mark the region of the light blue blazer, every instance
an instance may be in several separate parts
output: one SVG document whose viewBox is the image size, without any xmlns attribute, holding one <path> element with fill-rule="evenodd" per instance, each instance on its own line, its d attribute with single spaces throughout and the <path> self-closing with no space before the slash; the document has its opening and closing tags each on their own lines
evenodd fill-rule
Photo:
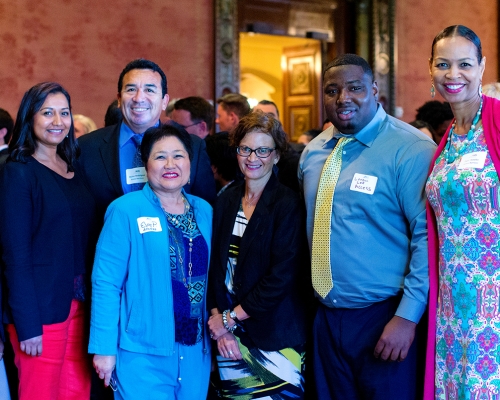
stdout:
<svg viewBox="0 0 500 400">
<path fill-rule="evenodd" d="M 173 354 L 175 335 L 167 221 L 158 199 L 147 183 L 142 190 L 124 195 L 110 204 L 105 215 L 105 223 L 98 242 L 92 276 L 92 303 L 89 353 L 104 355 L 115 355 L 118 348 L 133 352 L 153 355 L 168 356 Z M 184 194 L 193 208 L 197 224 L 210 252 L 212 221 L 212 208 L 205 200 L 191 195 Z M 204 336 L 204 354 L 210 354 L 210 340 L 207 330 L 208 311 L 205 303 Z"/>
</svg>

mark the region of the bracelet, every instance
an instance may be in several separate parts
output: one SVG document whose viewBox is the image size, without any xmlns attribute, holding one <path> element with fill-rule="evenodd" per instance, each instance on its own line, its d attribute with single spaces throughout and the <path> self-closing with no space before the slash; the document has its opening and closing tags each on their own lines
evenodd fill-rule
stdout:
<svg viewBox="0 0 500 400">
<path fill-rule="evenodd" d="M 231 327 L 229 327 L 227 319 L 227 313 L 231 312 L 230 311 L 229 309 L 224 311 L 223 311 L 222 315 L 222 319 L 223 323 L 224 326 L 227 331 L 232 333 L 236 329 L 237 325 L 235 325 Z"/>
</svg>

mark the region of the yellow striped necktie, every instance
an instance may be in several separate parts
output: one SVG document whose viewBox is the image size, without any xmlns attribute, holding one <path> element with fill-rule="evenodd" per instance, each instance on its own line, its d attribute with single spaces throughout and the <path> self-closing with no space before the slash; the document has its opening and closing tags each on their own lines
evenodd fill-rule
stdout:
<svg viewBox="0 0 500 400">
<path fill-rule="evenodd" d="M 335 188 L 341 171 L 342 163 L 342 152 L 344 145 L 355 139 L 342 137 L 338 142 L 334 149 L 324 164 L 319 182 L 316 200 L 312 247 L 312 281 L 314 289 L 322 298 L 326 297 L 333 287 L 330 258 L 330 245 L 331 223 L 333 200 Z"/>
</svg>

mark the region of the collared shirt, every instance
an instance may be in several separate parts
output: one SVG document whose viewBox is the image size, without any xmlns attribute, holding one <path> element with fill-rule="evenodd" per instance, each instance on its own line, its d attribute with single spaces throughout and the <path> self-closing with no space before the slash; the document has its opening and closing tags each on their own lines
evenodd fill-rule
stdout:
<svg viewBox="0 0 500 400">
<path fill-rule="evenodd" d="M 426 226 L 424 185 L 436 146 L 430 139 L 416 129 L 386 114 L 380 104 L 377 113 L 367 126 L 352 136 L 356 139 L 344 146 L 342 160 L 342 167 L 334 195 L 331 229 L 331 264 L 334 287 L 325 299 L 320 299 L 326 306 L 342 308 L 362 308 L 396 295 L 403 289 L 403 296 L 396 315 L 417 323 L 426 307 L 428 288 L 427 231 Z M 299 178 L 304 194 L 307 210 L 307 226 L 309 243 L 312 248 L 316 196 L 323 165 L 342 134 L 331 126 L 313 140 L 303 151 L 299 166 Z M 352 182 L 360 177 L 369 183 L 356 187 Z"/>
<path fill-rule="evenodd" d="M 130 127 L 123 122 L 121 122 L 120 130 L 119 145 L 119 157 L 120 171 L 121 183 L 124 194 L 128 193 L 132 191 L 131 186 L 133 185 L 127 184 L 126 175 L 126 170 L 129 169 L 134 168 L 134 159 L 136 152 L 136 146 L 132 138 L 136 133 L 132 131 Z M 153 126 L 157 127 L 161 124 L 159 121 Z"/>
<path fill-rule="evenodd" d="M 235 181 L 233 180 L 231 181 L 221 188 L 217 194 L 217 198 L 218 197 Z"/>
</svg>

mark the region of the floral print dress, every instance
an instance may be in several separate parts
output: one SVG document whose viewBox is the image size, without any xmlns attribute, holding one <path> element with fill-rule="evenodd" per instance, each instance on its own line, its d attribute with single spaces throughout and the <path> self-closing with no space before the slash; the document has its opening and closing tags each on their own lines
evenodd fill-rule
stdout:
<svg viewBox="0 0 500 400">
<path fill-rule="evenodd" d="M 435 399 L 483 399 L 487 400 L 500 399 L 500 247 L 499 182 L 498 175 L 488 152 L 481 124 L 479 124 L 469 145 L 462 142 L 467 138 L 452 135 L 452 146 L 459 149 L 463 143 L 466 151 L 448 164 L 446 147 L 437 159 L 426 186 L 427 196 L 437 218 L 439 241 L 439 291 L 436 330 L 436 354 Z M 480 160 L 485 157 L 484 164 L 480 161 L 467 166 L 463 163 L 472 157 Z"/>
</svg>

